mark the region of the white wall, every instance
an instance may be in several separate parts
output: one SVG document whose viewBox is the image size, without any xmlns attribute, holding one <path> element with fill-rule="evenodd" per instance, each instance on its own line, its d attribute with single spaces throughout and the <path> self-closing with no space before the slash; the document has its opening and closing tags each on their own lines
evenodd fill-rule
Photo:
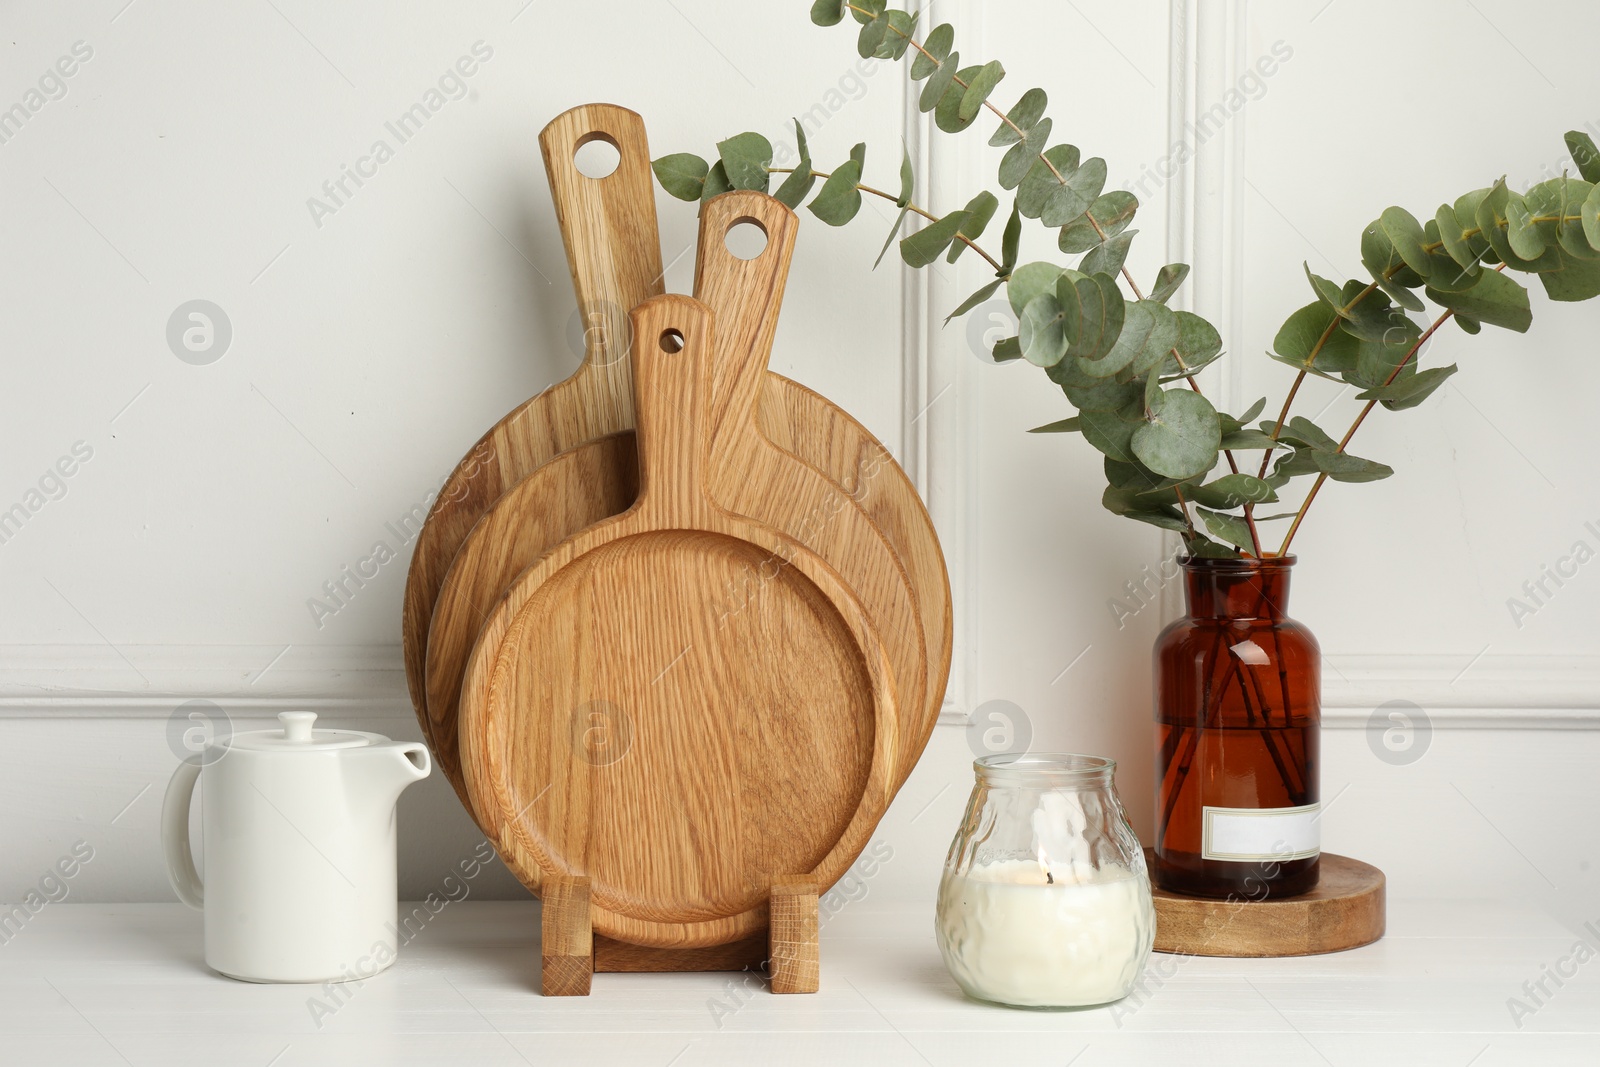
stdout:
<svg viewBox="0 0 1600 1067">
<path fill-rule="evenodd" d="M 925 198 L 940 211 L 964 204 L 998 162 L 983 130 L 952 139 L 907 116 L 903 67 L 859 77 L 849 31 L 810 28 L 802 3 L 379 5 L 111 3 L 7 7 L 0 105 L 9 106 L 79 40 L 94 53 L 0 151 L 7 210 L 0 217 L 0 339 L 13 403 L 0 427 L 0 508 L 9 507 L 80 440 L 94 454 L 0 551 L 0 898 L 14 899 L 80 836 L 99 852 L 73 889 L 83 899 L 170 899 L 156 845 L 158 798 L 176 758 L 165 737 L 171 712 L 186 699 L 214 700 L 245 726 L 287 707 L 314 706 L 341 723 L 416 737 L 398 668 L 399 605 L 408 548 L 385 526 L 423 499 L 485 426 L 576 364 L 565 335 L 573 306 L 535 137 L 550 116 L 584 100 L 614 100 L 644 113 L 656 152 L 697 150 L 746 127 L 783 137 L 789 114 L 835 111 L 811 141 L 819 166 L 867 140 L 870 177 L 892 185 L 900 137 L 925 166 Z M 1535 288 L 1532 334 L 1443 332 L 1429 357 L 1462 362 L 1458 378 L 1418 412 L 1375 416 L 1355 450 L 1392 463 L 1398 476 L 1375 486 L 1330 486 L 1301 536 L 1294 612 L 1318 633 L 1329 656 L 1326 845 L 1385 865 L 1399 891 L 1459 895 L 1592 890 L 1600 832 L 1550 817 L 1593 808 L 1600 578 L 1582 572 L 1518 629 L 1504 603 L 1600 519 L 1581 429 L 1598 372 L 1585 357 L 1594 306 L 1551 306 Z M 1146 181 L 1132 268 L 1143 279 L 1171 258 L 1196 264 L 1185 299 L 1224 328 L 1233 357 L 1206 385 L 1227 406 L 1282 393 L 1289 373 L 1261 355 L 1285 314 L 1310 299 L 1298 265 L 1353 277 L 1360 229 L 1391 202 L 1421 213 L 1504 172 L 1525 185 L 1562 160 L 1561 132 L 1592 121 L 1600 75 L 1583 51 L 1600 17 L 1575 0 L 1476 4 L 1444 20 L 1375 0 L 1195 4 L 939 3 L 965 56 L 1004 60 L 1003 103 L 1035 83 L 1049 90 L 1057 135 L 1108 159 L 1113 183 Z M 1156 534 L 1101 511 L 1099 459 L 1079 440 L 1020 432 L 1062 415 L 1065 401 L 1032 368 L 984 365 L 966 325 L 938 326 L 948 308 L 985 279 L 974 257 L 926 274 L 868 268 L 892 216 L 873 202 L 848 229 L 803 226 L 773 365 L 836 399 L 893 446 L 926 491 L 950 560 L 958 607 L 957 658 L 946 719 L 881 832 L 897 846 L 882 892 L 926 894 L 970 783 L 964 714 L 995 698 L 1024 708 L 1039 746 L 1113 754 L 1136 826 L 1150 829 L 1149 649 L 1172 595 L 1119 627 L 1106 603 L 1169 550 Z M 337 211 L 315 221 L 307 204 L 478 41 L 491 52 L 467 86 Z M 423 893 L 478 840 L 448 789 L 436 778 L 401 803 L 403 889 Z M 1192 162 L 1152 182 L 1188 117 L 1209 107 L 1279 40 L 1293 50 Z M 169 351 L 164 330 L 175 307 L 200 297 L 225 309 L 234 339 L 218 362 L 193 367 Z M 1372 709 L 1397 698 L 1423 705 L 1434 732 L 1425 756 L 1399 767 L 1377 758 L 1365 730 Z M 351 603 L 319 626 L 305 601 L 382 539 L 401 552 Z M 658 195 L 666 258 L 687 249 L 692 208 Z M 1339 426 L 1355 406 L 1325 390 L 1301 409 Z M 669 288 L 688 289 L 692 255 L 668 270 Z M 482 893 L 521 892 L 503 872 Z"/>
</svg>

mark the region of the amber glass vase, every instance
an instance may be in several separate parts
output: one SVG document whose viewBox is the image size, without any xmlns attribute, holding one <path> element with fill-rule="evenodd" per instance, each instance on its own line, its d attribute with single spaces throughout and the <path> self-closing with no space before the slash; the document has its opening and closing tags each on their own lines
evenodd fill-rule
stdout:
<svg viewBox="0 0 1600 1067">
<path fill-rule="evenodd" d="M 1257 559 L 1188 558 L 1182 562 L 1187 614 L 1164 630 L 1155 645 L 1155 716 L 1157 725 L 1155 882 L 1164 890 L 1194 896 L 1259 900 L 1298 895 L 1316 887 L 1320 849 L 1319 814 L 1320 649 L 1312 634 L 1286 614 L 1292 557 Z"/>
</svg>

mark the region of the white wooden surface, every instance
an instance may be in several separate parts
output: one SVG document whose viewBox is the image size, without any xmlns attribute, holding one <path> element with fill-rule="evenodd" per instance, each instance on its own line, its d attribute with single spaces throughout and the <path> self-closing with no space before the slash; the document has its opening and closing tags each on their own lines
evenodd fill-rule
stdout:
<svg viewBox="0 0 1600 1067">
<path fill-rule="evenodd" d="M 1538 910 L 1512 903 L 1392 901 L 1389 937 L 1366 949 L 1306 959 L 1246 961 L 1154 956 L 1142 1002 L 1078 1012 L 1028 1012 L 965 1001 L 942 967 L 932 935 L 931 904 L 887 906 L 868 899 L 840 910 L 823 928 L 822 990 L 816 995 L 776 997 L 730 974 L 598 975 L 588 999 L 537 996 L 537 905 L 470 901 L 447 906 L 420 931 L 391 970 L 338 995 L 344 1004 L 317 1020 L 307 1002 L 335 1003 L 319 987 L 247 985 L 211 974 L 202 965 L 200 915 L 177 905 L 62 905 L 46 912 L 0 953 L 0 1062 L 11 1064 L 291 1067 L 356 1064 L 626 1064 L 630 1067 L 691 1067 L 698 1064 L 1051 1065 L 1222 1063 L 1445 1067 L 1593 1065 L 1600 1043 L 1600 962 L 1591 961 L 1518 1027 L 1505 1003 L 1573 946 L 1574 936 Z"/>
</svg>

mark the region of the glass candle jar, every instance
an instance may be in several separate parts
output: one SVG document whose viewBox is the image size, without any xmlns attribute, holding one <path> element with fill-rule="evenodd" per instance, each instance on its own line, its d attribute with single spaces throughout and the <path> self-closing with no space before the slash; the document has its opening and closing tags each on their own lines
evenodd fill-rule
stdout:
<svg viewBox="0 0 1600 1067">
<path fill-rule="evenodd" d="M 1142 972 L 1153 943 L 1155 922 L 1150 883 L 1140 844 L 1130 828 L 1113 784 L 1114 760 L 1077 754 L 1000 754 L 975 760 L 976 783 L 945 864 L 938 900 L 935 934 L 946 966 L 964 992 L 977 999 L 1021 1007 L 1068 1008 L 1105 1004 L 1126 997 Z"/>
</svg>

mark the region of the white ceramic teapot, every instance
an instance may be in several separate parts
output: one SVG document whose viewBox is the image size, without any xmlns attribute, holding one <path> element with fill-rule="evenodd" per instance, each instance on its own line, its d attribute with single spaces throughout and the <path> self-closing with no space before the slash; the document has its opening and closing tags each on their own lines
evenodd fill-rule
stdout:
<svg viewBox="0 0 1600 1067">
<path fill-rule="evenodd" d="M 162 817 L 163 839 L 171 884 L 182 902 L 204 911 L 205 962 L 223 975 L 256 982 L 316 982 L 367 978 L 391 964 L 397 955 L 396 804 L 402 789 L 430 773 L 430 757 L 424 745 L 357 731 L 313 729 L 314 712 L 284 712 L 278 716 L 283 729 L 238 734 L 181 763 L 168 786 Z M 196 871 L 189 838 L 189 813 L 195 782 L 201 779 L 205 879 Z"/>
</svg>

